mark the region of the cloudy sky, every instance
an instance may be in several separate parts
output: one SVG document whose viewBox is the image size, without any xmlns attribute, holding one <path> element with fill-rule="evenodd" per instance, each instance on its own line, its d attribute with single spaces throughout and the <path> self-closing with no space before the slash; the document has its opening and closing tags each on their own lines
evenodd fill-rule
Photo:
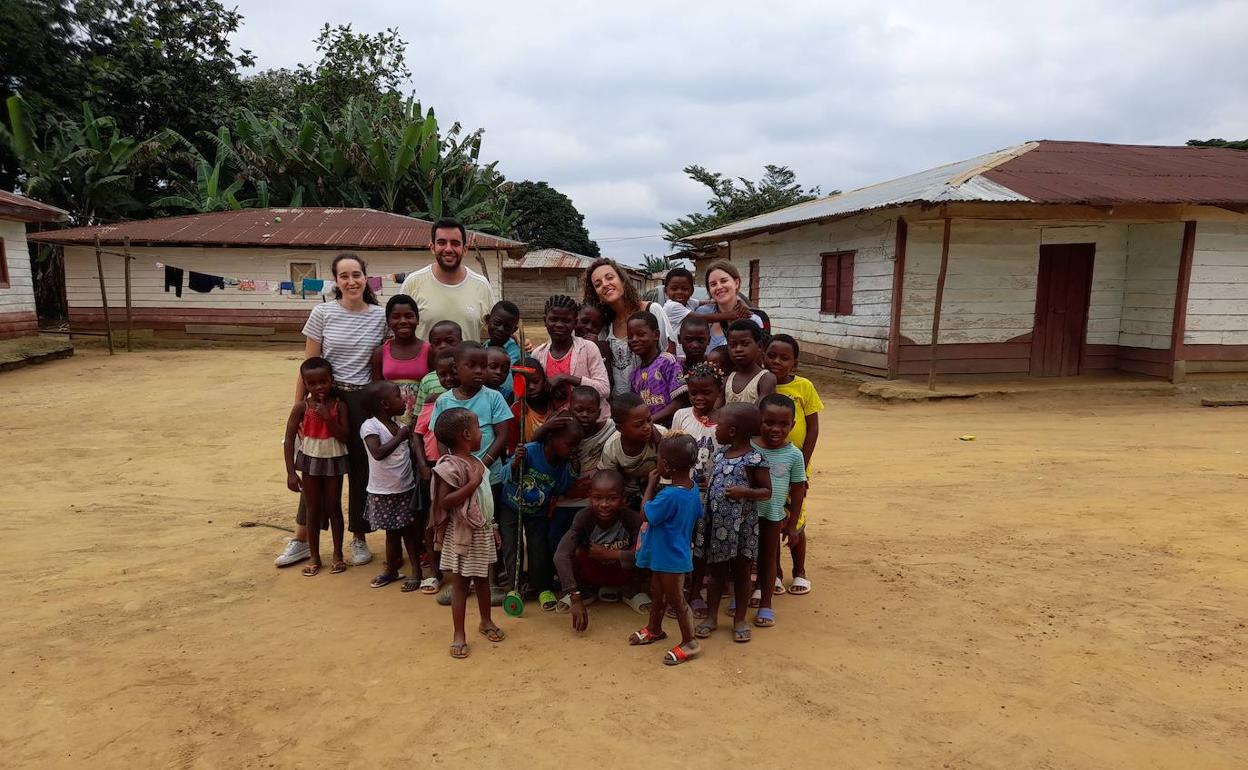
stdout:
<svg viewBox="0 0 1248 770">
<path fill-rule="evenodd" d="M 805 185 L 846 190 L 1032 139 L 1069 139 L 1177 145 L 1192 137 L 1248 138 L 1248 45 L 1248 1 L 1025 2 L 690 2 L 547 2 L 236 0 L 246 19 L 236 41 L 258 55 L 260 69 L 314 61 L 313 41 L 321 24 L 351 23 L 358 32 L 396 26 L 407 41 L 413 92 L 443 118 L 486 129 L 483 156 L 498 160 L 507 178 L 545 180 L 574 199 L 604 253 L 635 262 L 644 253 L 667 253 L 658 223 L 704 207 L 707 192 L 681 174 L 693 162 L 737 176 L 758 177 L 765 163 L 790 165 Z"/>
</svg>

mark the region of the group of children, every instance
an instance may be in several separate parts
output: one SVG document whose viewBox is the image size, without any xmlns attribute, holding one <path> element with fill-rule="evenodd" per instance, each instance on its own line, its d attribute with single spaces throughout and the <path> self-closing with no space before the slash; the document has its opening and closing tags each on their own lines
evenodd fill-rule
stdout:
<svg viewBox="0 0 1248 770">
<path fill-rule="evenodd" d="M 506 636 L 490 616 L 508 588 L 535 595 L 542 610 L 571 613 L 575 629 L 586 629 L 591 600 L 624 601 L 649 619 L 628 641 L 638 646 L 665 640 L 664 617 L 677 620 L 681 642 L 664 654 L 664 663 L 678 665 L 700 654 L 699 641 L 715 633 L 720 602 L 727 592 L 734 642 L 751 640 L 746 608 L 755 608 L 754 627 L 775 626 L 774 594 L 807 594 L 804 499 L 822 404 L 811 382 L 796 374 L 800 346 L 787 334 L 768 338 L 751 319 L 725 323 L 727 345 L 707 351 L 712 332 L 705 315 L 686 313 L 678 330 L 679 356 L 660 348 L 657 321 L 649 311 L 627 319 L 628 350 L 636 357 L 627 390 L 610 399 L 612 367 L 598 333 L 609 318 L 602 308 L 556 294 L 546 302 L 543 318 L 549 340 L 527 355 L 514 338 L 521 316 L 513 302 L 498 302 L 487 317 L 488 343 L 464 342 L 459 325 L 443 321 L 430 326 L 427 341 L 414 336 L 419 321 L 414 300 L 399 294 L 385 308 L 391 335 L 374 358 L 374 379 L 363 395 L 369 416 L 360 429 L 369 462 L 367 517 L 370 527 L 386 531 L 385 568 L 370 584 L 379 588 L 402 580 L 402 590 L 449 594 L 453 620 L 452 657 L 468 656 L 465 620 L 469 593 L 477 595 L 481 634 L 494 643 Z M 319 535 L 327 527 L 333 539 L 332 573 L 343 571 L 342 477 L 347 471 L 347 409 L 334 390 L 332 366 L 324 358 L 308 358 L 300 366 L 308 397 L 294 406 L 287 426 L 286 461 L 289 487 L 305 496 L 311 560 L 302 573 L 314 577 L 321 569 Z M 779 573 L 784 542 L 792 554 L 793 580 L 786 590 Z M 412 576 L 400 575 L 405 549 Z"/>
</svg>

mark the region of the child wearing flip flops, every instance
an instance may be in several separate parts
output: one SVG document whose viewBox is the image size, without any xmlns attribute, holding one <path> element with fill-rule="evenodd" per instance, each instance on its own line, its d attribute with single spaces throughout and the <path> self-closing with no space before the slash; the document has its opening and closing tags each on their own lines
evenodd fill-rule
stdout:
<svg viewBox="0 0 1248 770">
<path fill-rule="evenodd" d="M 759 522 L 756 504 L 771 497 L 771 480 L 767 460 L 751 445 L 751 439 L 759 434 L 761 420 L 758 408 L 751 403 L 727 403 L 718 411 L 717 438 L 722 447 L 715 452 L 708 492 L 708 517 L 705 525 L 707 562 L 711 578 L 708 590 L 708 618 L 694 630 L 698 638 L 708 638 L 717 626 L 717 613 L 726 582 L 731 577 L 735 598 L 730 608 L 734 621 L 733 641 L 750 642 L 752 634 L 745 618 L 751 585 L 751 567 L 758 557 Z"/>
<path fill-rule="evenodd" d="M 709 478 L 713 469 L 712 459 L 719 446 L 716 437 L 717 426 L 714 420 L 715 408 L 722 393 L 723 375 L 719 368 L 704 361 L 693 366 L 685 375 L 691 406 L 677 411 L 673 419 L 672 429 L 692 436 L 698 444 L 698 458 L 692 472 L 692 478 L 702 497 L 704 507 Z M 695 619 L 700 620 L 707 617 L 707 605 L 703 595 L 703 580 L 706 571 L 705 552 L 705 519 L 700 519 L 695 531 L 693 552 L 694 564 L 689 590 L 689 600 Z M 688 320 L 701 320 L 701 316 L 691 315 Z"/>
<path fill-rule="evenodd" d="M 667 665 L 679 665 L 699 655 L 702 649 L 694 635 L 694 618 L 684 596 L 683 576 L 692 569 L 691 541 L 695 524 L 703 515 L 700 493 L 691 478 L 691 471 L 697 460 L 697 443 L 690 435 L 674 435 L 660 441 L 658 465 L 649 475 L 641 510 L 644 523 L 636 558 L 636 568 L 651 570 L 651 594 L 653 598 L 647 625 L 632 634 L 629 639 L 630 645 L 647 645 L 668 638 L 662 627 L 666 607 L 673 606 L 681 633 L 681 643 L 666 652 L 662 661 Z M 671 481 L 660 489 L 660 477 Z"/>
<path fill-rule="evenodd" d="M 751 444 L 768 463 L 771 477 L 771 493 L 769 498 L 757 503 L 759 527 L 758 587 L 759 603 L 754 625 L 758 627 L 771 627 L 776 624 L 772 601 L 777 579 L 782 539 L 791 541 L 797 516 L 791 511 L 800 511 L 805 498 L 807 479 L 803 455 L 789 440 L 795 416 L 794 403 L 789 397 L 774 393 L 763 398 L 760 406 L 761 426 L 759 438 Z M 787 513 L 785 505 L 786 498 L 791 504 Z"/>
<path fill-rule="evenodd" d="M 454 633 L 450 649 L 451 658 L 468 658 L 465 624 L 470 579 L 476 595 L 480 617 L 479 632 L 491 642 L 501 642 L 506 635 L 491 619 L 491 589 L 489 575 L 500 540 L 493 518 L 493 497 L 488 482 L 489 469 L 477 455 L 484 439 L 477 415 L 465 407 L 451 407 L 440 412 L 434 428 L 439 442 L 450 450 L 434 467 L 431 488 L 435 528 L 442 533 L 441 569 L 452 576 L 452 613 Z"/>
<path fill-rule="evenodd" d="M 415 575 L 403 585 L 404 592 L 419 589 L 420 551 L 421 537 L 414 504 L 416 485 L 412 459 L 411 425 L 398 425 L 397 418 L 408 412 L 408 405 L 399 386 L 392 382 L 381 380 L 368 384 L 363 395 L 365 407 L 370 416 L 361 426 L 360 435 L 368 453 L 369 477 L 367 488 L 366 518 L 370 526 L 386 531 L 386 558 L 382 572 L 371 581 L 371 587 L 380 588 L 405 578 L 399 571 L 403 563 L 403 550 L 405 545 Z"/>
<path fill-rule="evenodd" d="M 809 379 L 795 374 L 800 356 L 799 343 L 789 334 L 777 334 L 766 344 L 765 367 L 775 375 L 777 383 L 775 392 L 789 397 L 795 406 L 795 423 L 788 440 L 803 454 L 806 472 L 809 477 L 812 457 L 819 437 L 819 412 L 824 408 L 817 391 Z M 793 595 L 804 595 L 810 593 L 812 585 L 805 572 L 806 544 L 805 532 L 806 518 L 805 506 L 798 506 L 787 540 L 793 563 L 793 580 L 787 592 Z"/>
</svg>

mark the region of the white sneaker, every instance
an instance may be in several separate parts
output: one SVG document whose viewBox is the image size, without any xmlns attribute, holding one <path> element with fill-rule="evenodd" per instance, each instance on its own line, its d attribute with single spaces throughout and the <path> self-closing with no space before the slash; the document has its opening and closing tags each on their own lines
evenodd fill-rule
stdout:
<svg viewBox="0 0 1248 770">
<path fill-rule="evenodd" d="M 303 560 L 310 558 L 311 554 L 308 544 L 304 541 L 300 541 L 293 538 L 289 538 L 285 549 L 282 554 L 277 557 L 274 562 L 276 567 L 283 567 L 291 565 Z"/>
<path fill-rule="evenodd" d="M 373 556 L 365 541 L 353 538 L 349 546 L 350 554 L 349 560 L 351 565 L 356 566 L 361 566 L 367 564 L 372 560 Z"/>
</svg>

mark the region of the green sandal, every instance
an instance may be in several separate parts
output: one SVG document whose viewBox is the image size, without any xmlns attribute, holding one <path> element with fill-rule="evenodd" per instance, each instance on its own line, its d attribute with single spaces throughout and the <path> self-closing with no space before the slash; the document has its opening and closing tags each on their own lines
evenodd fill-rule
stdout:
<svg viewBox="0 0 1248 770">
<path fill-rule="evenodd" d="M 554 612 L 558 605 L 558 598 L 551 590 L 544 590 L 539 595 L 539 602 L 543 611 Z"/>
</svg>

